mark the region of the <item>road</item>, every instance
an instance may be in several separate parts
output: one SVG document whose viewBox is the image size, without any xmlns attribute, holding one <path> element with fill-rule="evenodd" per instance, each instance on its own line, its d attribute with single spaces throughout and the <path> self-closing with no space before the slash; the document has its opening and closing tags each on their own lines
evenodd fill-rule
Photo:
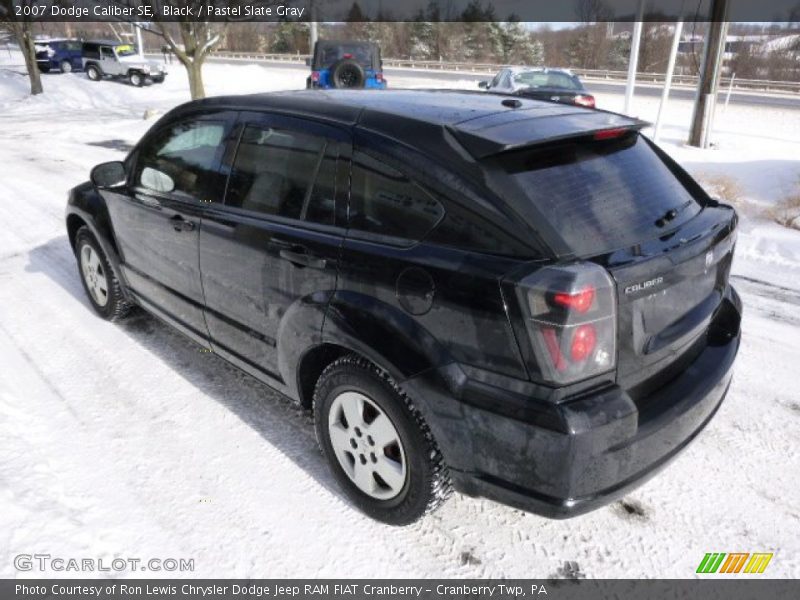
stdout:
<svg viewBox="0 0 800 600">
<path fill-rule="evenodd" d="M 476 87 L 479 81 L 489 79 L 487 75 L 481 75 L 465 72 L 442 71 L 402 68 L 385 68 L 385 74 L 391 86 L 406 87 L 411 82 L 415 83 L 422 79 L 430 80 L 440 86 L 455 84 L 462 88 L 466 82 L 474 82 Z M 730 104 L 784 108 L 800 110 L 800 95 L 780 94 L 762 94 L 751 92 L 733 91 L 730 98 Z M 300 63 L 280 61 L 247 61 L 240 59 L 216 58 L 211 57 L 211 61 L 223 64 L 245 64 L 249 62 L 267 65 L 271 68 L 302 72 L 303 77 L 307 77 L 307 68 Z M 596 93 L 623 94 L 624 82 L 585 79 L 585 84 L 588 89 Z M 642 83 L 635 86 L 635 94 L 648 97 L 659 97 L 662 92 L 662 85 Z M 674 99 L 693 99 L 695 92 L 694 88 L 683 86 L 672 88 L 670 97 Z M 720 95 L 720 100 L 724 101 L 724 90 Z"/>
<path fill-rule="evenodd" d="M 75 258 L 66 239 L 63 214 L 67 190 L 85 179 L 93 165 L 125 156 L 121 150 L 135 143 L 155 121 L 141 116 L 149 107 L 163 112 L 188 98 L 188 82 L 177 66 L 163 85 L 140 88 L 116 82 L 92 83 L 79 74 L 47 76 L 45 95 L 26 98 L 24 81 L 0 74 L 0 223 L 0 408 L 0 577 L 20 576 L 12 567 L 15 554 L 40 552 L 110 561 L 115 557 L 195 559 L 194 577 L 467 577 L 471 578 L 560 577 L 692 577 L 706 551 L 776 552 L 766 577 L 800 576 L 800 517 L 796 500 L 800 466 L 798 455 L 796 371 L 800 360 L 797 280 L 785 266 L 783 283 L 755 262 L 750 274 L 735 272 L 746 308 L 743 343 L 730 393 L 709 427 L 663 473 L 614 504 L 572 520 L 555 522 L 484 500 L 457 495 L 436 514 L 406 529 L 386 527 L 361 516 L 339 491 L 317 448 L 311 418 L 269 389 L 142 312 L 116 325 L 94 316 L 80 284 Z M 298 76 L 244 65 L 238 67 L 210 64 L 205 72 L 209 95 L 290 89 Z M 740 253 L 753 236 L 743 229 L 738 242 Z M 764 237 L 765 253 L 776 244 L 772 237 Z"/>
</svg>

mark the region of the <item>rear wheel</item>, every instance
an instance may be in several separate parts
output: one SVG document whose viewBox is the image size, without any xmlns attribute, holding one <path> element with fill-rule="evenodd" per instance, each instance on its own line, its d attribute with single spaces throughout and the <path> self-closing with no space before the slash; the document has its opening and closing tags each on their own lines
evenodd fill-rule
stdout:
<svg viewBox="0 0 800 600">
<path fill-rule="evenodd" d="M 71 73 L 73 69 L 72 67 L 72 63 L 68 60 L 63 60 L 60 64 L 60 69 L 61 73 L 68 74 L 66 73 Z"/>
<path fill-rule="evenodd" d="M 93 81 L 98 81 L 102 78 L 102 74 L 99 68 L 95 65 L 88 65 L 86 68 L 86 73 L 88 78 Z"/>
<path fill-rule="evenodd" d="M 87 295 L 94 310 L 105 319 L 113 321 L 124 317 L 130 310 L 132 305 L 125 300 L 120 284 L 113 271 L 104 252 L 88 228 L 84 226 L 78 230 L 76 237 L 76 253 L 82 282 Z"/>
<path fill-rule="evenodd" d="M 350 355 L 339 359 L 325 369 L 317 382 L 314 395 L 314 408 L 317 436 L 322 450 L 343 490 L 355 505 L 371 517 L 392 525 L 410 524 L 439 507 L 451 494 L 450 479 L 441 454 L 426 423 L 409 398 L 386 373 L 361 357 Z"/>
</svg>

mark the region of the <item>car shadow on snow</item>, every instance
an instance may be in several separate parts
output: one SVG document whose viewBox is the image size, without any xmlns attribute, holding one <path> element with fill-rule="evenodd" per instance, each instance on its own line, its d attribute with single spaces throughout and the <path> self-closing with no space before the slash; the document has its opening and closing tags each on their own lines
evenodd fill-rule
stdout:
<svg viewBox="0 0 800 600">
<path fill-rule="evenodd" d="M 311 414 L 296 403 L 220 358 L 141 309 L 135 309 L 129 317 L 114 324 L 127 334 L 131 341 L 146 349 L 158 360 L 203 393 L 224 406 L 310 475 L 328 491 L 346 502 L 318 448 Z M 29 261 L 25 272 L 44 274 L 65 290 L 86 310 L 95 316 L 81 283 L 75 259 L 66 236 L 60 236 L 32 249 L 28 255 Z M 265 471 L 262 475 L 269 478 L 270 473 Z M 242 456 L 242 460 L 249 460 L 248 456 Z"/>
</svg>

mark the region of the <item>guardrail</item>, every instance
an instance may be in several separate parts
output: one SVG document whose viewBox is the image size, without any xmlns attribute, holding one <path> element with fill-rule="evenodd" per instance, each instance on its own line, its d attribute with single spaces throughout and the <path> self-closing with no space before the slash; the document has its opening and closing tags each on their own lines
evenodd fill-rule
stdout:
<svg viewBox="0 0 800 600">
<path fill-rule="evenodd" d="M 480 75 L 488 75 L 496 73 L 504 64 L 450 62 L 407 59 L 383 58 L 383 66 L 391 68 L 403 68 L 427 71 L 446 71 Z M 215 51 L 213 57 L 269 62 L 284 62 L 304 65 L 310 55 L 298 54 L 255 53 L 223 51 Z M 780 81 L 733 78 L 733 90 L 747 90 L 777 92 L 800 93 L 800 82 L 792 81 Z M 580 77 L 588 81 L 627 81 L 627 72 L 612 70 L 592 70 L 575 68 L 571 70 Z M 666 76 L 662 73 L 639 72 L 637 76 L 637 83 L 663 84 Z M 698 76 L 673 74 L 673 85 L 682 86 L 697 86 Z M 722 77 L 719 85 L 723 90 L 730 86 L 730 77 Z"/>
</svg>

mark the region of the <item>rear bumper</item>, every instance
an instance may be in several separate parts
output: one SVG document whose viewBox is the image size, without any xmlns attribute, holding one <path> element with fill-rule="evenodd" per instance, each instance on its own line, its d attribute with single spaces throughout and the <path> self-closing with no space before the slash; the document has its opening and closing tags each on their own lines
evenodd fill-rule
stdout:
<svg viewBox="0 0 800 600">
<path fill-rule="evenodd" d="M 411 393 L 425 401 L 423 409 L 450 468 L 455 488 L 468 495 L 484 497 L 552 518 L 565 518 L 582 514 L 615 500 L 653 476 L 694 439 L 712 418 L 727 393 L 740 341 L 741 302 L 731 287 L 707 335 L 707 345 L 680 374 L 644 398 L 634 399 L 616 384 L 577 399 L 551 405 L 548 409 L 520 410 L 519 390 L 504 389 L 468 378 L 460 368 L 452 366 L 426 373 L 405 382 Z"/>
</svg>

